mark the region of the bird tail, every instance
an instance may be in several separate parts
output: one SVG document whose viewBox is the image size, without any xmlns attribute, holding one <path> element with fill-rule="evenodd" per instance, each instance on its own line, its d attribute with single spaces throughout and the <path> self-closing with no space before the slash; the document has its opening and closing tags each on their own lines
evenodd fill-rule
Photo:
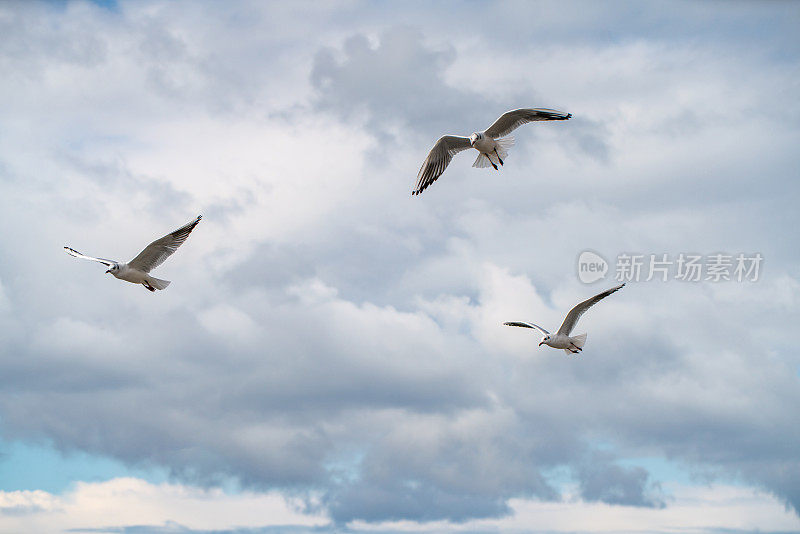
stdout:
<svg viewBox="0 0 800 534">
<path fill-rule="evenodd" d="M 150 285 L 156 289 L 160 290 L 164 290 L 172 282 L 165 280 L 159 279 L 152 277 L 148 277 L 147 281 Z"/>
<path fill-rule="evenodd" d="M 476 168 L 484 168 L 492 166 L 492 164 L 487 156 L 483 153 L 479 153 L 479 154 L 472 166 Z"/>
<path fill-rule="evenodd" d="M 509 136 L 495 140 L 497 144 L 496 149 L 500 158 L 502 159 L 506 158 L 508 154 L 508 150 L 515 144 L 515 140 L 513 136 Z"/>
<path fill-rule="evenodd" d="M 573 354 L 581 351 L 585 344 L 587 336 L 587 334 L 586 333 L 576 336 L 570 337 L 571 347 L 564 349 L 566 354 Z"/>
</svg>

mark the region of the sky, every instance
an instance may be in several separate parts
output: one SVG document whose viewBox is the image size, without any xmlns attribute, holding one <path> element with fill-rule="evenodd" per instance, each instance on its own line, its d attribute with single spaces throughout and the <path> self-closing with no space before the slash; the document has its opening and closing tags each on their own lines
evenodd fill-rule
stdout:
<svg viewBox="0 0 800 534">
<path fill-rule="evenodd" d="M 82 1 L 0 2 L 0 422 L 0 532 L 182 533 L 469 532 L 785 533 L 800 531 L 800 355 L 796 343 L 800 289 L 798 182 L 800 127 L 800 5 L 792 2 L 440 2 Z M 473 153 L 457 154 L 443 176 L 418 197 L 411 196 L 421 162 L 440 135 L 480 132 L 503 112 L 520 107 L 545 107 L 572 113 L 571 120 L 523 125 L 501 170 L 471 168 Z M 204 218 L 180 250 L 152 274 L 173 284 L 156 294 L 110 277 L 101 265 L 70 258 L 61 247 L 127 262 L 151 241 L 200 215 Z M 582 355 L 538 346 L 539 337 L 503 321 L 532 321 L 554 331 L 572 305 L 621 281 L 627 285 L 582 316 L 575 333 L 589 333 Z M 606 266 L 602 278 L 587 284 L 579 278 L 582 252 Z M 698 281 L 680 277 L 679 262 L 693 255 L 706 269 Z M 758 271 L 735 276 L 737 257 L 758 261 Z M 713 258 L 728 258 L 728 281 L 712 275 Z M 632 256 L 644 262 L 640 276 L 620 268 Z"/>
</svg>

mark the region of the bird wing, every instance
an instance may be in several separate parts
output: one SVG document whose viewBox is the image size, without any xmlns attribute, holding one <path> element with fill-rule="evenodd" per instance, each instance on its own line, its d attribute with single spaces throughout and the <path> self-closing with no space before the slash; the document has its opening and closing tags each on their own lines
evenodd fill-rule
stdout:
<svg viewBox="0 0 800 534">
<path fill-rule="evenodd" d="M 622 288 L 626 284 L 622 284 L 602 292 L 576 305 L 569 311 L 557 333 L 557 335 L 569 335 L 579 319 L 586 310 L 601 300 Z"/>
<path fill-rule="evenodd" d="M 148 273 L 161 264 L 183 244 L 197 224 L 201 221 L 202 216 L 198 216 L 196 219 L 167 235 L 151 243 L 138 255 L 127 264 L 132 268 Z"/>
<path fill-rule="evenodd" d="M 418 181 L 412 195 L 418 195 L 438 178 L 442 174 L 449 164 L 455 154 L 464 150 L 471 148 L 470 139 L 466 137 L 454 136 L 443 136 L 436 143 L 423 163 L 418 175 Z"/>
<path fill-rule="evenodd" d="M 113 260 L 106 259 L 93 257 L 85 255 L 69 247 L 65 246 L 64 248 L 66 252 L 70 255 L 75 257 L 89 260 L 101 263 L 107 266 L 111 266 L 117 263 Z"/>
<path fill-rule="evenodd" d="M 530 323 L 513 321 L 511 322 L 504 322 L 503 324 L 507 326 L 512 326 L 528 328 L 535 329 L 539 330 L 543 335 L 549 335 L 549 332 L 541 327 L 533 323 Z"/>
<path fill-rule="evenodd" d="M 550 109 L 538 108 L 524 108 L 506 112 L 493 123 L 485 132 L 486 135 L 496 139 L 507 135 L 523 124 L 534 121 L 565 120 L 569 119 L 573 115 Z"/>
</svg>

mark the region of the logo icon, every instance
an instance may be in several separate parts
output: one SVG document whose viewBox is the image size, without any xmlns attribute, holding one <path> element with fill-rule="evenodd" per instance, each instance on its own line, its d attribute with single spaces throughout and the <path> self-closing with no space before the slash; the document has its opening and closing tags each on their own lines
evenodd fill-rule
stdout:
<svg viewBox="0 0 800 534">
<path fill-rule="evenodd" d="M 589 250 L 582 251 L 578 258 L 577 264 L 578 278 L 582 283 L 589 284 L 605 278 L 609 268 L 606 260 L 598 254 Z"/>
</svg>

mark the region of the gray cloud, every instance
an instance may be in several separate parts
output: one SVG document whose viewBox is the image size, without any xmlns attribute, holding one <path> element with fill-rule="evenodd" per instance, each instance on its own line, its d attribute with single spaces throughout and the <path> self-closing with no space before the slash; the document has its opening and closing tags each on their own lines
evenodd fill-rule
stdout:
<svg viewBox="0 0 800 534">
<path fill-rule="evenodd" d="M 599 501 L 611 504 L 663 508 L 665 503 L 660 496 L 660 486 L 649 481 L 649 473 L 640 466 L 626 467 L 614 464 L 600 454 L 597 454 L 578 469 L 578 475 L 581 497 L 585 500 L 591 502 Z"/>
<path fill-rule="evenodd" d="M 277 13 L 278 23 L 251 5 L 236 13 L 252 22 L 244 33 L 234 14 L 209 28 L 210 13 L 169 3 L 149 19 L 123 4 L 114 19 L 89 13 L 1 8 L 23 22 L 6 38 L 1 61 L 16 73 L 29 58 L 45 81 L 58 72 L 64 85 L 16 78 L 1 85 L 8 101 L 21 101 L 36 124 L 4 108 L 10 133 L 0 141 L 0 221 L 2 225 L 0 267 L 0 412 L 4 439 L 51 440 L 56 446 L 166 468 L 180 479 L 208 485 L 236 479 L 245 487 L 321 492 L 328 511 L 340 526 L 354 519 L 462 520 L 507 514 L 509 498 L 561 499 L 552 469 L 569 468 L 584 500 L 650 507 L 670 502 L 644 467 L 624 467 L 623 459 L 652 455 L 765 488 L 798 509 L 797 352 L 787 334 L 797 321 L 797 259 L 793 240 L 797 123 L 751 115 L 765 94 L 791 118 L 797 114 L 792 95 L 770 90 L 797 81 L 769 51 L 729 60 L 720 28 L 702 42 L 642 45 L 590 37 L 588 48 L 553 14 L 535 19 L 545 38 L 525 29 L 522 4 L 455 16 L 466 23 L 441 38 L 424 25 L 394 27 L 353 7 L 335 16 L 358 21 L 338 32 L 326 30 L 330 12 L 301 23 L 296 13 Z M 769 275 L 732 296 L 707 284 L 633 284 L 581 320 L 590 342 L 579 360 L 539 349 L 525 333 L 504 331 L 502 320 L 557 320 L 588 289 L 573 278 L 575 254 L 588 246 L 606 252 L 764 251 Z M 530 125 L 501 173 L 476 170 L 460 160 L 420 199 L 407 195 L 428 144 L 405 139 L 471 131 L 511 106 L 508 99 L 541 105 L 561 97 L 577 117 L 564 125 Z M 60 247 L 78 240 L 100 253 L 135 252 L 161 226 L 171 227 L 204 206 L 205 223 L 164 269 L 175 275 L 173 287 L 156 298 L 64 256 Z M 502 37 L 475 32 L 476 49 L 489 42 L 498 64 L 487 72 L 462 72 L 463 32 L 481 27 L 485 16 L 512 20 L 513 42 L 557 44 L 572 61 L 536 63 Z M 355 160 L 351 181 L 314 196 L 327 177 L 305 170 L 320 157 L 308 152 L 304 131 L 323 123 L 357 139 L 366 124 L 367 140 L 340 160 L 325 152 L 328 174 Z M 99 26 L 96 57 L 87 43 L 63 57 L 56 49 L 73 34 L 65 30 L 50 38 L 30 26 L 34 15 Z M 539 76 L 502 94 L 482 90 L 485 79 L 518 62 Z M 730 33 L 742 25 L 756 32 L 780 7 L 754 20 L 726 14 Z M 285 216 L 263 197 L 295 193 Z M 598 441 L 612 441 L 615 460 L 596 460 Z M 588 14 L 580 27 L 604 33 Z M 179 166 L 196 158 L 210 168 Z M 665 20 L 654 7 L 641 17 Z M 235 166 L 242 158 L 255 160 L 254 168 Z M 86 75 L 108 83 L 83 85 Z M 245 134 L 228 141 L 242 121 Z M 742 71 L 762 74 L 743 82 Z M 251 141 L 242 152 L 230 147 Z"/>
<path fill-rule="evenodd" d="M 389 144 L 418 136 L 429 136 L 433 141 L 445 133 L 467 135 L 488 119 L 479 110 L 487 107 L 488 99 L 465 88 L 449 86 L 444 79 L 444 72 L 451 65 L 456 53 L 452 47 L 432 48 L 426 45 L 424 34 L 410 27 L 392 27 L 381 33 L 374 46 L 365 34 L 356 34 L 346 39 L 341 50 L 329 47 L 322 49 L 315 54 L 310 80 L 317 93 L 316 109 L 331 112 L 350 120 L 364 120 L 367 128 L 383 142 Z"/>
<path fill-rule="evenodd" d="M 510 511 L 505 501 L 513 495 L 525 495 L 550 500 L 558 498 L 558 493 L 541 474 L 542 445 L 536 434 L 532 435 L 514 427 L 522 422 L 507 413 L 472 411 L 449 418 L 435 417 L 408 422 L 398 422 L 395 429 L 365 456 L 357 477 L 337 492 L 329 505 L 334 519 L 343 523 L 360 518 L 368 521 L 393 520 L 414 517 L 419 520 L 454 519 L 460 521 L 472 518 L 504 515 Z"/>
</svg>

